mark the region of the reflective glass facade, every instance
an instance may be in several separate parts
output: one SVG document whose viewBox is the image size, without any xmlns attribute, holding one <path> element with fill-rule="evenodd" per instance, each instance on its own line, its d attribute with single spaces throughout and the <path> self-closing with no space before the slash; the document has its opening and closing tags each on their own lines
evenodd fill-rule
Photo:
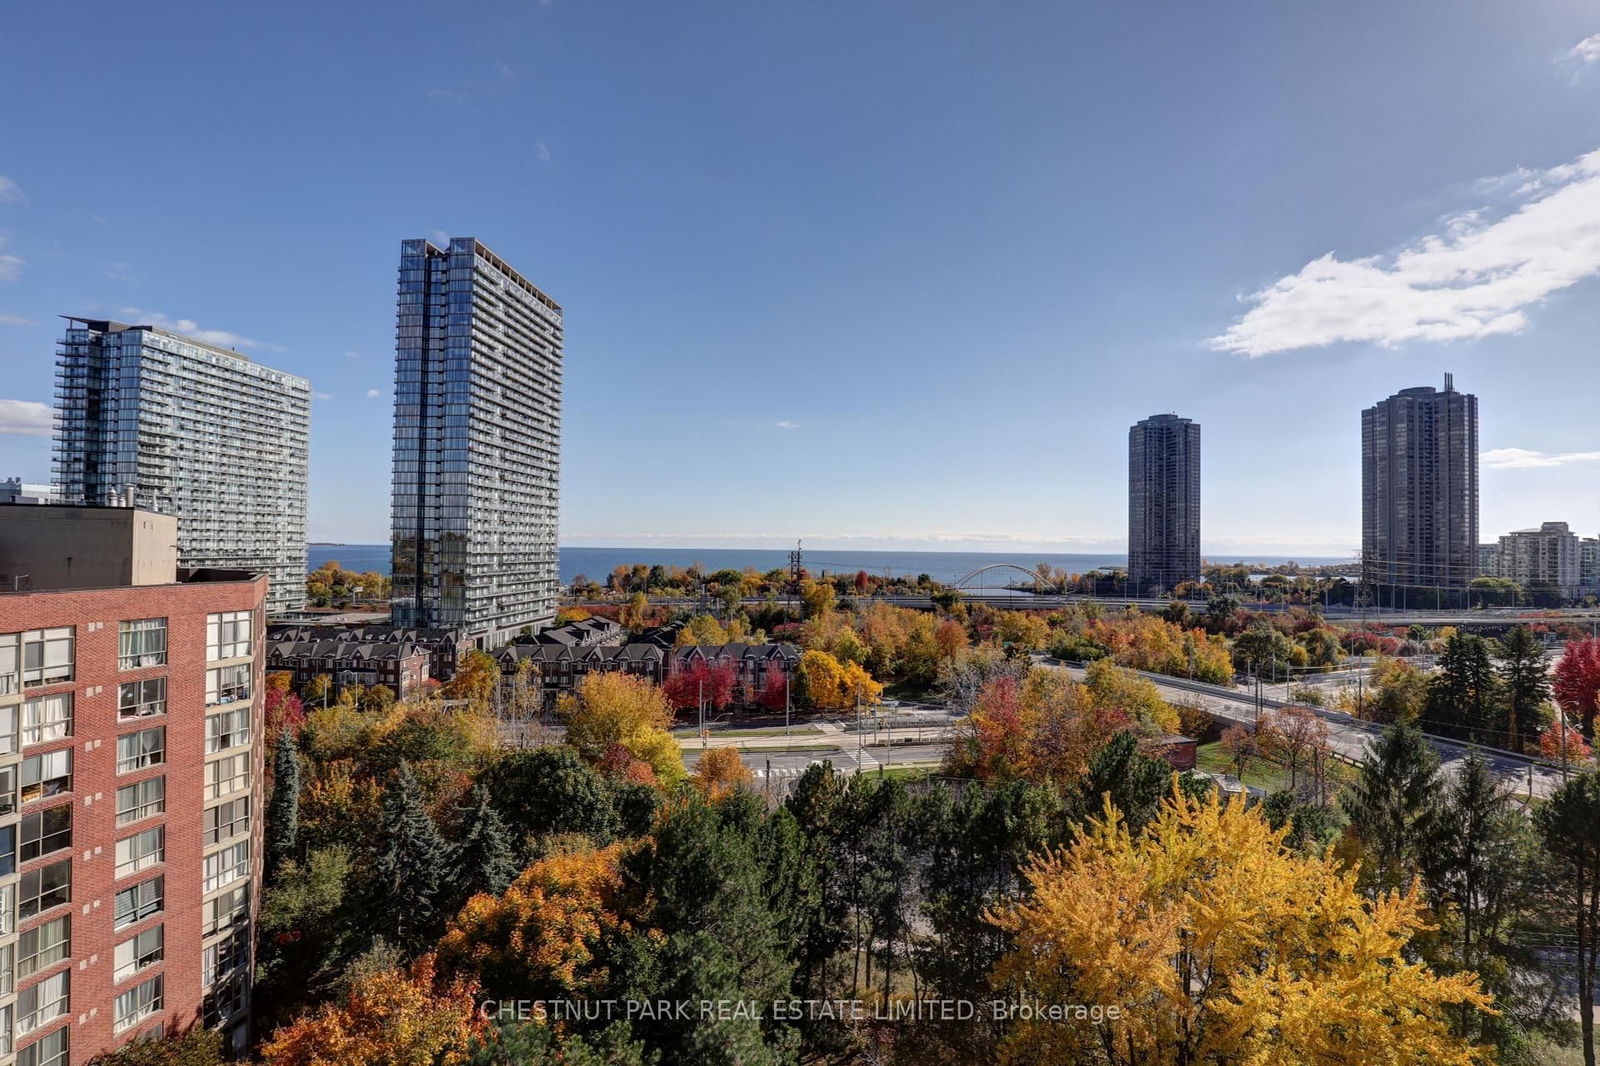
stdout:
<svg viewBox="0 0 1600 1066">
<path fill-rule="evenodd" d="M 494 644 L 509 638 L 525 626 L 541 627 L 553 621 L 558 578 L 557 553 L 563 340 L 562 308 L 476 240 L 455 237 L 444 250 L 425 240 L 403 241 L 398 291 L 392 527 L 392 612 L 395 625 L 461 628 Z"/>
<path fill-rule="evenodd" d="M 178 565 L 240 569 L 269 575 L 269 611 L 280 612 L 305 606 L 310 385 L 305 379 L 256 364 L 238 353 L 155 328 L 107 321 L 70 319 L 57 358 L 55 478 L 64 503 L 87 505 L 132 505 L 178 517 Z"/>
</svg>

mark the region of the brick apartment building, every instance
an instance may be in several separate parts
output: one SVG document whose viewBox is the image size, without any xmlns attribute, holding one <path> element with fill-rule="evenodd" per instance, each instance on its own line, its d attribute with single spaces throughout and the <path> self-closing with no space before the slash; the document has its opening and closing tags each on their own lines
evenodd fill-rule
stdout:
<svg viewBox="0 0 1600 1066">
<path fill-rule="evenodd" d="M 175 519 L 128 508 L 6 508 L 0 517 L 0 635 L 0 1060 L 24 1066 L 77 1066 L 121 1044 L 202 1024 L 224 1029 L 235 1048 L 246 1044 L 254 918 L 260 891 L 262 752 L 258 706 L 266 578 L 237 571 L 177 570 Z"/>
</svg>

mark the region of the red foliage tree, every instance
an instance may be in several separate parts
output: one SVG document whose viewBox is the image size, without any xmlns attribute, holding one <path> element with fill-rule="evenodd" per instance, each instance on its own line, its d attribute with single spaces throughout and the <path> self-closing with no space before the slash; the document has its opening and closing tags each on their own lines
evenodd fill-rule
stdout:
<svg viewBox="0 0 1600 1066">
<path fill-rule="evenodd" d="M 783 711 L 787 704 L 790 682 L 784 670 L 772 665 L 766 674 L 761 688 L 754 701 L 760 708 L 774 713 Z"/>
<path fill-rule="evenodd" d="M 266 735 L 274 738 L 280 729 L 287 728 L 296 736 L 305 719 L 304 707 L 299 697 L 283 689 L 269 686 L 265 694 L 264 705 L 266 720 Z"/>
<path fill-rule="evenodd" d="M 731 663 L 708 664 L 704 659 L 696 658 L 691 667 L 675 669 L 660 686 L 673 709 L 680 712 L 698 707 L 702 698 L 709 709 L 724 709 L 733 703 L 736 679 L 735 671 Z"/>
<path fill-rule="evenodd" d="M 1592 741 L 1595 734 L 1594 723 L 1600 691 L 1600 639 L 1591 638 L 1568 643 L 1564 654 L 1556 665 L 1552 691 L 1556 701 L 1568 713 L 1579 718 L 1584 737 Z"/>
<path fill-rule="evenodd" d="M 1564 756 L 1567 765 L 1586 763 L 1592 756 L 1592 749 L 1579 732 L 1564 722 L 1559 721 L 1554 723 L 1540 735 L 1540 752 L 1546 759 L 1557 762 L 1562 762 Z M 1566 735 L 1563 743 L 1563 730 Z"/>
<path fill-rule="evenodd" d="M 855 590 L 859 593 L 865 592 L 869 585 L 869 577 L 865 570 L 858 570 L 854 580 L 854 584 Z"/>
</svg>

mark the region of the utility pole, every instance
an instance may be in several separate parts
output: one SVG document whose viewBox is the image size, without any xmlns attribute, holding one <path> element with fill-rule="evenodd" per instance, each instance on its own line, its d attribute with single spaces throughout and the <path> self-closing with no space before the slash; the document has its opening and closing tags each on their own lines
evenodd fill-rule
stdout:
<svg viewBox="0 0 1600 1066">
<path fill-rule="evenodd" d="M 785 667 L 785 736 L 787 739 L 790 735 L 791 707 L 791 700 L 790 696 L 791 686 L 791 674 Z"/>
</svg>

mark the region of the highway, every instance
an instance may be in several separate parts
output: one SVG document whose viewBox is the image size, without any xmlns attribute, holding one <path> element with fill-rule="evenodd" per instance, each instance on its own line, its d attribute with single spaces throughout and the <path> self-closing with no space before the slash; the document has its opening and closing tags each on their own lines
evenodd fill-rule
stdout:
<svg viewBox="0 0 1600 1066">
<path fill-rule="evenodd" d="M 1196 702 L 1219 719 L 1255 728 L 1257 717 L 1257 699 L 1252 692 L 1230 690 L 1200 682 L 1143 672 L 1139 675 L 1154 683 L 1168 701 Z M 1547 797 L 1559 786 L 1563 777 L 1558 769 L 1536 760 L 1481 746 L 1477 751 L 1501 777 L 1514 786 L 1521 796 Z M 1337 756 L 1351 762 L 1360 761 L 1381 733 L 1381 726 L 1355 718 L 1344 712 L 1308 707 L 1327 723 L 1330 747 Z M 1437 753 L 1446 772 L 1453 772 L 1464 759 L 1472 746 L 1450 739 L 1426 733 Z M 1081 667 L 1046 660 L 1044 664 L 1063 669 L 1081 679 L 1084 672 Z M 1275 710 L 1290 704 L 1262 695 L 1261 708 Z"/>
</svg>

